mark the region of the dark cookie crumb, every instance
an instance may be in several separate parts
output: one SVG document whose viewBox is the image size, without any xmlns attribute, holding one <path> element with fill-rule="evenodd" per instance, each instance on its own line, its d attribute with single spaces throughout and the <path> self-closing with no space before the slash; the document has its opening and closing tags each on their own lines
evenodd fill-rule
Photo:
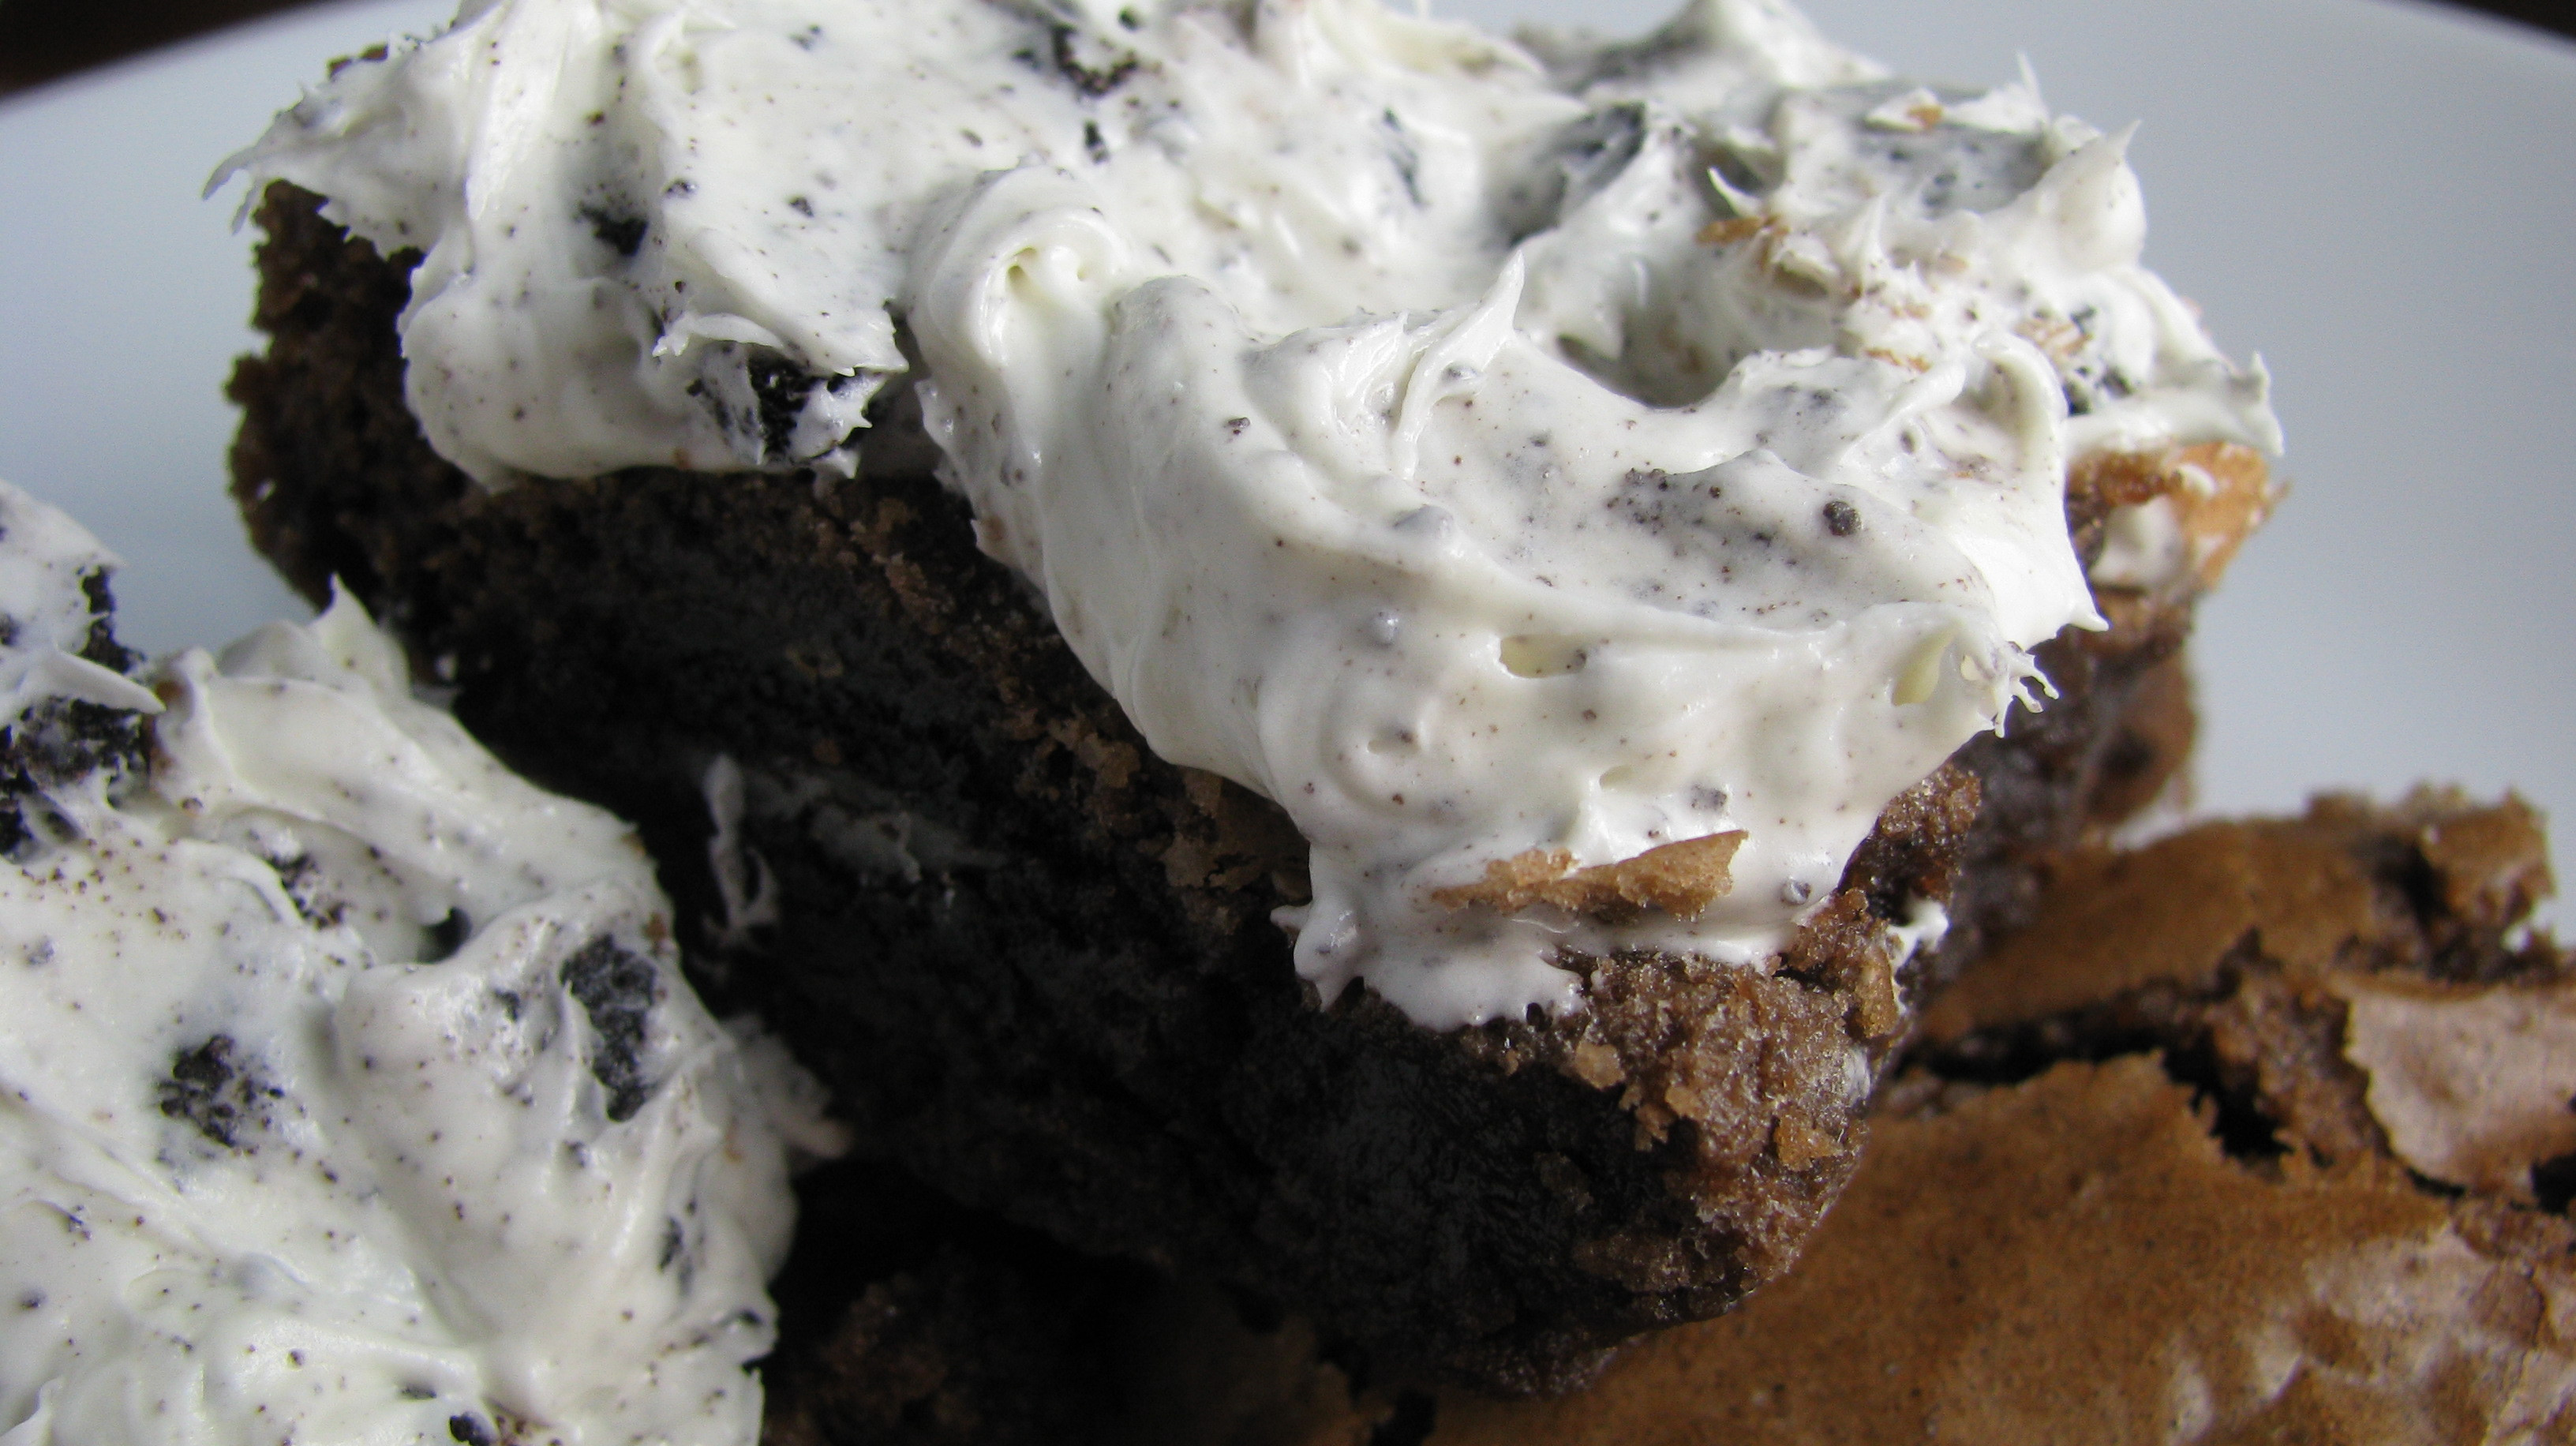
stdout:
<svg viewBox="0 0 2576 1446">
<path fill-rule="evenodd" d="M 77 700 L 51 698 L 40 700 L 0 729 L 0 856 L 18 858 L 45 839 L 54 825 L 44 794 L 105 771 L 111 791 L 144 773 L 149 750 L 149 725 L 143 714 Z M 79 583 L 95 617 L 76 656 L 116 672 L 130 672 L 142 658 L 116 641 L 113 630 L 114 604 L 109 576 L 102 568 L 83 574 Z"/>
<path fill-rule="evenodd" d="M 561 967 L 561 979 L 589 1017 L 595 1041 L 588 1065 L 595 1079 L 608 1091 L 607 1118 L 618 1123 L 634 1117 L 651 1095 L 656 1085 L 645 1077 L 642 1057 L 647 1041 L 649 1017 L 662 992 L 658 973 L 649 961 L 624 949 L 605 936 L 589 942 Z"/>
<path fill-rule="evenodd" d="M 319 862 L 308 853 L 300 853 L 282 860 L 270 860 L 286 893 L 306 922 L 320 928 L 335 927 L 345 919 L 347 908 L 346 902 L 330 897 L 327 891 L 329 881 Z"/>
<path fill-rule="evenodd" d="M 794 428 L 813 388 L 827 383 L 780 357 L 756 350 L 746 364 L 752 390 L 757 401 L 757 422 L 767 456 L 775 460 L 788 457 Z"/>
<path fill-rule="evenodd" d="M 1058 25 L 1051 28 L 1050 55 L 1055 69 L 1083 96 L 1093 98 L 1104 95 L 1121 85 L 1140 65 L 1140 59 L 1132 53 L 1121 53 L 1102 62 L 1086 63 L 1083 52 L 1086 48 L 1085 39 L 1073 26 Z"/>
<path fill-rule="evenodd" d="M 613 213 L 598 207 L 584 207 L 576 214 L 589 225 L 595 238 L 623 258 L 631 259 L 638 255 L 649 232 L 649 222 L 640 217 Z"/>
<path fill-rule="evenodd" d="M 261 1077 L 251 1061 L 238 1058 L 236 1042 L 228 1035 L 216 1034 L 194 1047 L 180 1050 L 174 1055 L 168 1076 L 157 1084 L 161 1114 L 191 1124 L 204 1138 L 227 1149 L 246 1150 L 242 1137 L 267 1123 L 269 1101 L 283 1097 L 284 1092 Z"/>
</svg>

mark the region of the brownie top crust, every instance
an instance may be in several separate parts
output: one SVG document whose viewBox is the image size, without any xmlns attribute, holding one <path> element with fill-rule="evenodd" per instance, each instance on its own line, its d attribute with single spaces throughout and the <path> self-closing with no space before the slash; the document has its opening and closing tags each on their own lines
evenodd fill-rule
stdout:
<svg viewBox="0 0 2576 1446">
<path fill-rule="evenodd" d="M 1674 1443 L 1722 1441 L 2452 1442 L 2562 1439 L 2576 1419 L 2576 1230 L 2566 1217 L 2575 1186 L 2575 954 L 2515 927 L 2548 886 L 2543 840 L 2530 809 L 2427 789 L 2391 806 L 2323 798 L 2304 817 L 2211 823 L 2135 851 L 2084 858 L 2061 870 L 2036 919 L 1936 1007 L 1933 1028 L 1879 1097 L 1870 1155 L 1794 1274 L 1732 1315 L 1643 1340 L 1588 1390 L 1540 1404 L 1366 1384 L 1319 1356 L 1298 1328 L 1252 1331 L 1175 1293 L 1171 1317 L 1209 1324 L 1190 1346 L 1169 1322 L 1147 1366 L 1180 1442 Z"/>
</svg>

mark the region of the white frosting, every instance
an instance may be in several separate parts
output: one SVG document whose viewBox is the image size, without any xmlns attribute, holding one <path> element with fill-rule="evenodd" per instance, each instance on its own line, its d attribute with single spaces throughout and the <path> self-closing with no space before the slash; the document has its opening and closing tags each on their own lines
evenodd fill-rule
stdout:
<svg viewBox="0 0 2576 1446">
<path fill-rule="evenodd" d="M 49 699 L 65 699 L 148 713 L 160 712 L 160 703 L 148 690 L 124 675 L 81 656 L 98 618 L 87 579 L 103 579 L 119 562 L 66 515 L 0 483 L 0 550 L 11 562 L 0 573 L 0 719 L 19 719 L 30 707 Z"/>
<path fill-rule="evenodd" d="M 309 628 L 274 624 L 215 657 L 191 650 L 147 676 L 163 701 L 148 778 L 113 781 L 102 771 L 49 791 L 51 830 L 0 867 L 0 1439 L 14 1446 L 223 1440 L 751 1443 L 762 1394 L 748 1367 L 775 1335 L 763 1282 L 782 1258 L 793 1216 L 781 1130 L 828 1149 L 810 1091 L 764 1041 L 745 1051 L 702 1010 L 678 972 L 666 907 L 631 831 L 600 811 L 543 793 L 508 773 L 443 713 L 408 696 L 398 653 L 344 600 Z M 102 556 L 73 523 L 1 486 L 0 589 L 20 623 L 14 668 L 36 617 L 55 644 L 98 621 L 57 582 Z"/>
<path fill-rule="evenodd" d="M 1227 775 L 1282 803 L 1314 845 L 1314 904 L 1285 912 L 1301 970 L 1330 997 L 1356 977 L 1434 1027 L 1581 1003 L 1555 951 L 1662 946 L 1758 964 L 1832 884 L 1883 806 L 2040 684 L 2027 651 L 2067 625 L 2100 626 L 2061 519 L 2065 464 L 2083 450 L 2228 440 L 2277 449 L 2261 371 L 2234 368 L 2138 258 L 2145 227 L 2125 140 L 2049 114 L 2028 81 L 1969 96 L 1894 83 L 1763 0 L 1701 0 L 1660 34 L 1628 47 L 1541 37 L 1539 53 L 1362 0 L 1257 0 L 1240 6 L 825 0 L 491 0 L 437 41 L 342 73 L 284 117 L 243 163 L 330 196 L 330 213 L 382 247 L 427 248 L 402 325 L 411 397 L 433 446 L 486 481 L 634 466 L 846 468 L 857 403 L 903 367 L 894 317 L 918 340 L 926 415 L 988 550 L 1037 584 L 1070 644 L 1164 758 Z M 1696 916 L 1603 921 L 1538 906 L 1509 916 L 1434 900 L 1533 849 L 1605 866 L 1667 844 L 1740 830 L 1731 890 Z"/>
</svg>

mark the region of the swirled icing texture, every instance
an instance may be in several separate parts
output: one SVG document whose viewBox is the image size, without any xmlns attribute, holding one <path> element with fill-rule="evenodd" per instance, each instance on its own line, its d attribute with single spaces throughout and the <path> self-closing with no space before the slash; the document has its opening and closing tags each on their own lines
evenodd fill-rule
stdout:
<svg viewBox="0 0 2576 1446">
<path fill-rule="evenodd" d="M 917 341 L 926 416 L 987 549 L 1037 584 L 1067 640 L 1164 758 L 1224 774 L 1279 801 L 1313 843 L 1313 903 L 1283 912 L 1300 970 L 1330 997 L 1356 977 L 1434 1027 L 1581 1003 L 1559 949 L 1675 948 L 1759 966 L 1836 876 L 1885 803 L 2041 687 L 2028 650 L 2066 626 L 2100 626 L 2061 519 L 2066 462 L 2087 450 L 2228 441 L 2278 449 L 2261 371 L 2232 365 L 2139 257 L 2145 228 L 2126 140 L 2048 113 L 2029 80 L 1970 94 L 1896 82 L 1763 0 L 1701 0 L 1641 43 L 1539 37 L 1527 48 L 1360 0 L 1251 0 L 1231 5 L 765 0 L 492 0 L 427 45 L 341 70 L 243 157 L 254 176 L 297 180 L 379 247 L 427 250 L 402 327 L 411 399 L 433 446 L 485 481 L 636 466 L 848 470 L 860 402 L 906 366 L 896 321 Z M 1729 889 L 1708 903 L 1612 911 L 1459 903 L 1499 860 L 1607 866 L 1671 844 L 1736 834 Z"/>
<path fill-rule="evenodd" d="M 0 1432 L 9 1445 L 255 1441 L 751 1443 L 762 1393 L 747 1369 L 775 1334 L 764 1286 L 793 1224 L 782 1129 L 822 1149 L 831 1143 L 774 1040 L 741 1044 L 704 1013 L 677 972 L 665 905 L 634 836 L 613 817 L 522 783 L 403 685 L 400 655 L 349 602 L 307 628 L 274 624 L 216 656 L 192 650 L 135 680 L 74 657 L 98 622 L 106 554 L 60 514 L 0 485 L 0 591 L 17 626 L 0 650 L 0 676 L 70 677 L 75 691 L 24 689 L 5 727 L 12 761 L 84 730 L 106 737 L 150 711 L 149 748 L 72 774 L 38 765 L 9 779 L 26 825 L 0 875 Z"/>
</svg>

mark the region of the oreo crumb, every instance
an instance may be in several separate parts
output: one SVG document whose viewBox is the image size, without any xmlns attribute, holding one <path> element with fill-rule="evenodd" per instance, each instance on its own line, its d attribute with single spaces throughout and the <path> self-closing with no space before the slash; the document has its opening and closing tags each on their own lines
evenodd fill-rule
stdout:
<svg viewBox="0 0 2576 1446">
<path fill-rule="evenodd" d="M 283 1097 L 283 1091 L 263 1081 L 249 1064 L 236 1058 L 236 1044 L 228 1035 L 216 1034 L 193 1048 L 180 1050 L 173 1058 L 168 1077 L 158 1083 L 159 1109 L 164 1116 L 191 1124 L 205 1139 L 229 1149 L 242 1150 L 242 1134 L 265 1123 L 267 1100 Z"/>
<path fill-rule="evenodd" d="M 304 920 L 320 929 L 335 926 L 344 921 L 346 903 L 329 898 L 324 891 L 325 879 L 320 865 L 308 852 L 281 860 L 269 860 L 287 894 Z"/>
<path fill-rule="evenodd" d="M 758 408 L 757 422 L 765 451 L 773 458 L 786 458 L 794 427 L 812 390 L 821 381 L 785 359 L 763 352 L 754 352 L 745 365 Z"/>
<path fill-rule="evenodd" d="M 147 724 L 139 713 L 72 699 L 44 698 L 0 728 L 0 854 L 19 859 L 48 836 L 53 811 L 42 795 L 105 770 L 112 792 L 124 779 L 142 776 L 148 756 Z M 141 656 L 117 643 L 112 628 L 113 599 L 107 571 L 95 568 L 82 576 L 79 583 L 95 618 L 76 656 L 115 672 L 129 672 Z"/>
<path fill-rule="evenodd" d="M 1398 176 L 1409 199 L 1418 208 L 1426 203 L 1419 184 L 1420 154 L 1395 111 L 1389 107 L 1382 114 L 1381 125 L 1387 134 L 1387 146 L 1389 159 Z"/>
<path fill-rule="evenodd" d="M 113 636 L 112 621 L 115 606 L 108 574 L 104 569 L 93 569 L 82 576 L 80 586 L 95 618 L 79 655 L 86 660 L 117 672 L 127 672 L 141 660 L 142 655 L 119 644 Z"/>
<path fill-rule="evenodd" d="M 596 207 L 584 207 L 576 214 L 590 226 L 593 236 L 624 258 L 631 259 L 638 254 L 649 230 L 649 223 L 641 217 L 615 215 Z M 674 186 L 686 186 L 687 182 L 677 182 Z"/>
<path fill-rule="evenodd" d="M 1134 54 L 1123 54 L 1104 66 L 1085 64 L 1078 51 L 1079 33 L 1071 26 L 1059 25 L 1051 28 L 1051 52 L 1055 69 L 1085 97 L 1099 97 L 1121 85 L 1138 67 L 1140 62 Z"/>
<path fill-rule="evenodd" d="M 645 1043 L 650 1012 L 659 999 L 662 985 L 650 962 L 601 937 L 584 946 L 561 968 L 561 980 L 589 1017 L 596 1042 L 588 1065 L 594 1077 L 608 1092 L 607 1118 L 618 1123 L 634 1117 L 649 1097 L 654 1087 L 644 1076 L 641 1056 Z"/>
</svg>

